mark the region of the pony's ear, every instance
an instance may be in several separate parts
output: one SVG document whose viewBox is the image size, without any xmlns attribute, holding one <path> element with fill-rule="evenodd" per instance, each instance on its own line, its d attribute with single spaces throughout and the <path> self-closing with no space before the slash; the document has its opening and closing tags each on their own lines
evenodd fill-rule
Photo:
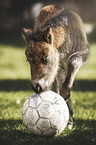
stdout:
<svg viewBox="0 0 96 145">
<path fill-rule="evenodd" d="M 45 38 L 46 42 L 50 44 L 53 43 L 53 35 L 52 28 L 51 27 L 47 27 L 47 28 L 44 33 L 45 33 Z"/>
<path fill-rule="evenodd" d="M 32 30 L 30 29 L 22 28 L 22 35 L 25 41 L 29 41 L 30 39 L 31 34 L 32 36 Z"/>
</svg>

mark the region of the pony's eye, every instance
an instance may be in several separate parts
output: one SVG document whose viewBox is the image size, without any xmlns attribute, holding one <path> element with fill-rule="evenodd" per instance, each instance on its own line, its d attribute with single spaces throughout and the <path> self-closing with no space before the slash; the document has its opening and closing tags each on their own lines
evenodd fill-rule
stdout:
<svg viewBox="0 0 96 145">
<path fill-rule="evenodd" d="M 45 65 L 47 65 L 48 61 L 48 60 L 47 56 L 43 56 L 41 59 L 41 62 Z"/>
</svg>

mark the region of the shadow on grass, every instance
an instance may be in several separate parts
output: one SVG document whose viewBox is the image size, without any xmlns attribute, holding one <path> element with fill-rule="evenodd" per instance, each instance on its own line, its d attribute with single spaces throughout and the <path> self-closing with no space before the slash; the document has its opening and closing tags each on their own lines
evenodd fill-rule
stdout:
<svg viewBox="0 0 96 145">
<path fill-rule="evenodd" d="M 75 80 L 73 87 L 73 90 L 78 91 L 96 91 L 96 80 Z"/>
<path fill-rule="evenodd" d="M 27 80 L 22 80 L 19 79 L 15 80 L 0 80 L 0 91 L 23 91 L 32 90 L 31 87 L 31 81 L 26 79 Z"/>
<path fill-rule="evenodd" d="M 19 79 L 17 80 L 0 80 L 0 91 L 25 91 L 30 90 L 31 92 L 31 81 L 26 79 L 25 80 L 23 79 L 24 80 Z M 74 87 L 73 85 L 73 90 L 78 91 L 96 91 L 96 80 L 75 80 Z"/>
<path fill-rule="evenodd" d="M 4 120 L 0 121 L 1 131 L 0 144 L 3 145 L 61 145 L 86 145 L 84 144 L 91 145 L 95 145 L 96 141 L 96 120 L 83 120 L 77 119 L 79 120 L 75 120 L 75 128 L 70 131 L 67 127 L 60 136 L 56 137 L 46 137 L 34 136 L 29 133 L 23 128 L 22 121 L 20 120 Z"/>
</svg>

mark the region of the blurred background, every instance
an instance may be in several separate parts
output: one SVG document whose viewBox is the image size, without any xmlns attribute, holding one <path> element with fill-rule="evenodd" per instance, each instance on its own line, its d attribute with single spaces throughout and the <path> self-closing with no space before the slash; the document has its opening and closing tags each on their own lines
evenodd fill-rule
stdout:
<svg viewBox="0 0 96 145">
<path fill-rule="evenodd" d="M 14 44 L 18 46 L 24 46 L 24 42 L 21 35 L 22 28 L 34 28 L 34 21 L 35 19 L 38 15 L 40 11 L 40 9 L 46 5 L 51 4 L 60 4 L 63 6 L 73 10 L 78 13 L 81 17 L 85 25 L 85 27 L 88 37 L 89 42 L 96 42 L 96 0 L 85 0 L 87 1 L 81 0 L 40 0 L 42 1 L 38 0 L 0 0 L 0 44 Z"/>
<path fill-rule="evenodd" d="M 48 145 L 52 144 L 53 145 L 60 144 L 75 145 L 73 144 L 80 145 L 86 145 L 84 144 L 91 145 L 96 144 L 96 0 L 37 0 L 0 0 L 0 110 L 0 136 L 0 145 L 40 145 L 44 144 Z M 22 37 L 22 28 L 30 28 L 34 29 L 34 23 L 35 19 L 39 13 L 41 8 L 49 4 L 59 4 L 72 10 L 78 13 L 82 19 L 85 25 L 85 29 L 87 34 L 90 45 L 90 56 L 88 62 L 78 73 L 75 79 L 74 86 L 73 86 L 71 98 L 72 98 L 72 105 L 74 112 L 74 122 L 75 124 L 72 130 L 67 129 L 63 132 L 59 138 L 47 139 L 49 140 L 38 138 L 32 137 L 24 127 L 22 123 L 22 107 L 26 99 L 33 93 L 31 87 L 31 83 L 30 67 L 28 62 L 26 62 L 25 51 L 26 46 L 24 41 Z"/>
</svg>

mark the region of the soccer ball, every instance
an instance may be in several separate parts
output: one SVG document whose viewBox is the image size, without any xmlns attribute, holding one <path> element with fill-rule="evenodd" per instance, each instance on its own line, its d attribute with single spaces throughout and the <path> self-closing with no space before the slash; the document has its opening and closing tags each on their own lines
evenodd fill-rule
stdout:
<svg viewBox="0 0 96 145">
<path fill-rule="evenodd" d="M 40 95 L 35 93 L 30 96 L 25 102 L 23 106 L 22 115 L 22 119 L 23 123 L 26 127 L 32 134 L 46 136 L 54 135 L 56 136 L 60 134 L 65 128 L 68 122 L 69 118 L 69 111 L 66 103 L 62 97 L 58 94 L 52 91 L 47 91 L 40 94 Z"/>
</svg>

